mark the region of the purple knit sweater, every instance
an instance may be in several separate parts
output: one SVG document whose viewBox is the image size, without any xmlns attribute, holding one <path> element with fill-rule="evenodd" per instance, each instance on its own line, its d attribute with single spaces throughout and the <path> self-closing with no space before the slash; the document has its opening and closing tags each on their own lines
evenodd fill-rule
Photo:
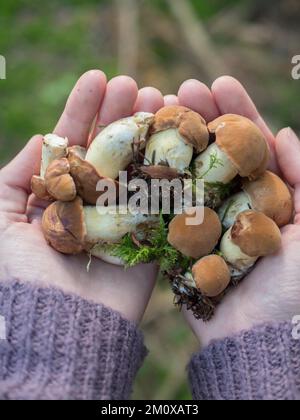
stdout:
<svg viewBox="0 0 300 420">
<path fill-rule="evenodd" d="M 121 315 L 103 306 L 88 302 L 74 295 L 68 295 L 56 289 L 38 287 L 13 281 L 0 284 L 0 316 L 5 317 L 6 331 L 6 340 L 0 340 L 0 399 L 106 399 L 117 400 L 129 398 L 134 378 L 146 354 L 142 336 L 135 325 L 123 319 Z M 249 332 L 245 332 L 235 337 L 213 343 L 202 352 L 194 356 L 189 366 L 189 375 L 194 399 L 300 399 L 300 342 L 292 339 L 290 324 L 263 325 Z"/>
</svg>

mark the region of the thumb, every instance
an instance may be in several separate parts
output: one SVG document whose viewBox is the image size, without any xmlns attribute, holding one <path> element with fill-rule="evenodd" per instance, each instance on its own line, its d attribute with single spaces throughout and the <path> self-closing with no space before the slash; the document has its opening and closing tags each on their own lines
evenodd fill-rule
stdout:
<svg viewBox="0 0 300 420">
<path fill-rule="evenodd" d="M 39 172 L 39 168 L 41 156 L 41 151 L 43 139 L 42 135 L 36 135 L 30 140 L 22 151 L 6 166 L 0 171 L 0 211 L 8 213 L 25 214 L 30 189 L 31 179 L 33 175 Z"/>
<path fill-rule="evenodd" d="M 295 209 L 296 215 L 295 222 L 298 224 L 300 221 L 300 143 L 299 139 L 295 133 L 291 128 L 285 128 L 279 132 L 276 138 L 275 146 L 278 162 L 281 170 L 287 182 L 295 189 L 294 200 Z"/>
</svg>

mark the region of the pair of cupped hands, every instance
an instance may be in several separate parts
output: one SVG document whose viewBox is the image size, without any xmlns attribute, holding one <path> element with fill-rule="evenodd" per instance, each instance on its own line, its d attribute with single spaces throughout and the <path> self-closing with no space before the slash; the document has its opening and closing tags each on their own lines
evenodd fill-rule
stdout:
<svg viewBox="0 0 300 420">
<path fill-rule="evenodd" d="M 181 85 L 177 95 L 163 96 L 158 90 L 150 87 L 139 90 L 134 80 L 124 76 L 116 77 L 108 82 L 102 71 L 94 70 L 86 73 L 80 78 L 70 95 L 62 115 L 53 132 L 69 139 L 71 145 L 86 145 L 90 130 L 96 115 L 100 115 L 99 125 L 105 125 L 139 111 L 155 112 L 165 105 L 183 105 L 199 112 L 208 122 L 225 113 L 240 114 L 249 118 L 260 127 L 269 143 L 272 156 L 269 169 L 280 174 L 291 187 L 294 194 L 295 216 L 291 224 L 283 228 L 283 246 L 278 254 L 262 259 L 240 286 L 227 295 L 219 307 L 213 320 L 208 323 L 196 320 L 191 313 L 185 312 L 187 321 L 202 344 L 207 345 L 214 339 L 221 339 L 265 322 L 291 321 L 294 316 L 300 313 L 300 143 L 294 132 L 289 128 L 282 129 L 275 137 L 269 129 L 242 85 L 236 79 L 226 76 L 216 79 L 211 88 L 196 80 L 188 80 Z M 0 281 L 15 280 L 34 283 L 43 287 L 55 287 L 109 307 L 119 312 L 130 321 L 140 322 L 150 298 L 157 276 L 157 267 L 151 264 L 138 266 L 127 270 L 94 259 L 88 274 L 86 256 L 63 256 L 48 246 L 41 231 L 41 218 L 46 204 L 31 196 L 30 183 L 32 175 L 39 173 L 41 155 L 42 135 L 35 135 L 16 158 L 0 171 Z"/>
</svg>

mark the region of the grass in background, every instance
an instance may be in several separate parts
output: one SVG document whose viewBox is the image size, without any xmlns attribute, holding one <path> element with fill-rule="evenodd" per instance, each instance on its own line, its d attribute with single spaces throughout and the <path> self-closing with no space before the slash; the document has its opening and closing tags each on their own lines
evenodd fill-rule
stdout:
<svg viewBox="0 0 300 420">
<path fill-rule="evenodd" d="M 15 154 L 30 136 L 36 133 L 42 133 L 51 132 L 62 110 L 68 94 L 79 76 L 84 72 L 92 68 L 101 68 L 110 77 L 117 74 L 116 64 L 111 51 L 107 52 L 103 45 L 103 33 L 96 27 L 102 23 L 96 16 L 100 13 L 101 1 L 87 1 L 83 4 L 77 1 L 60 2 L 55 0 L 50 2 L 5 0 L 1 2 L 0 21 L 0 53 L 6 57 L 7 67 L 7 79 L 0 82 L 1 109 L 0 114 L 0 163 Z"/>
</svg>

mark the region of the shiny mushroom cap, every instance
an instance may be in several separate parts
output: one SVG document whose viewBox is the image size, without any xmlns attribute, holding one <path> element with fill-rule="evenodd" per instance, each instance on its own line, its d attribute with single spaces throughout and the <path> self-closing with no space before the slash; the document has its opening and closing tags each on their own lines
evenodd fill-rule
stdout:
<svg viewBox="0 0 300 420">
<path fill-rule="evenodd" d="M 256 180 L 252 182 L 248 180 L 244 180 L 243 185 L 243 189 L 247 194 L 251 201 L 252 209 L 263 213 L 273 220 L 280 227 L 284 226 L 290 222 L 293 212 L 293 201 L 292 196 L 286 184 L 274 173 L 267 171 Z"/>
<path fill-rule="evenodd" d="M 183 254 L 183 255 L 197 259 L 210 254 L 216 246 L 222 234 L 222 228 L 221 223 L 216 213 L 209 208 L 205 207 L 204 210 L 204 218 L 203 223 L 196 225 L 187 225 L 187 219 L 191 217 L 185 213 L 176 216 L 169 225 L 168 241 L 172 246 Z"/>
<path fill-rule="evenodd" d="M 196 151 L 200 153 L 207 148 L 209 140 L 209 135 L 205 120 L 201 115 L 183 106 L 167 106 L 162 108 L 156 113 L 154 122 L 151 129 L 152 134 L 171 129 L 177 129 L 180 135 L 188 145 L 193 146 Z"/>
<path fill-rule="evenodd" d="M 76 187 L 73 179 L 70 173 L 70 166 L 69 162 L 67 158 L 63 158 L 58 160 L 53 161 L 48 167 L 45 174 L 45 181 L 46 189 L 55 200 L 64 201 L 73 201 L 76 196 Z"/>
<path fill-rule="evenodd" d="M 269 162 L 269 148 L 266 140 L 260 129 L 250 120 L 242 116 L 232 114 L 228 114 L 220 117 L 208 124 L 208 128 L 211 133 L 215 134 L 217 146 L 225 153 L 235 167 L 241 177 L 246 177 L 250 179 L 255 179 L 264 173 Z"/>
<path fill-rule="evenodd" d="M 230 272 L 229 268 L 224 260 L 220 256 L 216 255 L 209 255 L 199 260 L 192 268 L 192 272 L 194 281 L 197 289 L 204 295 L 210 297 L 216 297 L 220 295 L 228 286 L 230 282 L 231 278 Z"/>
<path fill-rule="evenodd" d="M 68 149 L 68 159 L 70 166 L 70 173 L 74 180 L 76 187 L 77 193 L 87 204 L 96 205 L 98 198 L 104 193 L 97 190 L 97 185 L 100 180 L 106 179 L 106 182 L 112 186 L 113 189 L 117 194 L 118 190 L 117 185 L 118 185 L 117 181 L 104 178 L 101 176 L 93 165 L 85 160 L 86 153 L 87 153 L 85 148 L 78 146 L 74 146 Z"/>
<path fill-rule="evenodd" d="M 42 222 L 42 228 L 47 242 L 56 250 L 64 254 L 80 254 L 85 248 L 85 243 L 86 231 L 84 218 L 83 205 L 81 198 L 77 197 L 73 202 L 62 202 L 58 201 L 52 204 L 45 210 Z"/>
<path fill-rule="evenodd" d="M 231 238 L 233 243 L 238 246 L 245 255 L 252 257 L 262 257 L 276 253 L 281 248 L 281 233 L 278 227 L 274 221 L 262 213 L 250 210 L 241 213 L 238 215 L 235 223 L 231 229 Z"/>
</svg>

